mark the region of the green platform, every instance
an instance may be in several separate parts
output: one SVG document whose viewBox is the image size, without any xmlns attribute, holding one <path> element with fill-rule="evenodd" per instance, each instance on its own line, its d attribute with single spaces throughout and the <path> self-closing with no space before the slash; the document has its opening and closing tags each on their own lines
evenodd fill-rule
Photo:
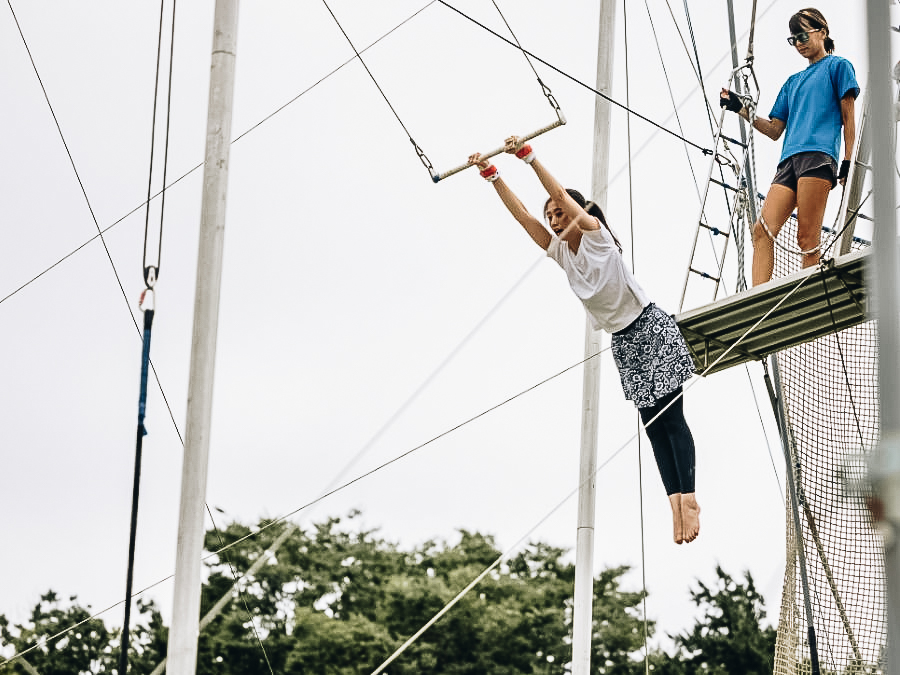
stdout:
<svg viewBox="0 0 900 675">
<path fill-rule="evenodd" d="M 689 346 L 699 373 L 711 374 L 749 361 L 761 360 L 771 354 L 867 321 L 867 294 L 864 282 L 864 269 L 870 252 L 860 250 L 826 262 L 825 268 L 814 267 L 774 280 L 708 305 L 674 316 Z M 716 365 L 709 368 L 717 359 L 785 296 L 802 281 L 801 286 Z"/>
</svg>

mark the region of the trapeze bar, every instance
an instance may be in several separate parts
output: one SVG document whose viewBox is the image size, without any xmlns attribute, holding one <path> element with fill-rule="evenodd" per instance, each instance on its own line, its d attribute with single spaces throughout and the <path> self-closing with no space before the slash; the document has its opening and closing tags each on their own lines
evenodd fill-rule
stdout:
<svg viewBox="0 0 900 675">
<path fill-rule="evenodd" d="M 553 123 L 524 136 L 520 137 L 524 143 L 543 134 L 551 130 L 566 124 L 566 120 L 561 110 L 557 110 L 558 119 Z M 431 176 L 433 181 L 435 183 L 446 178 L 462 171 L 474 165 L 466 163 L 451 169 L 443 173 Z M 485 160 L 505 152 L 505 145 L 482 155 Z"/>
<path fill-rule="evenodd" d="M 755 287 L 711 304 L 675 316 L 700 373 L 710 374 L 750 361 L 763 359 L 771 354 L 859 324 L 867 320 L 866 310 L 867 296 L 864 280 L 864 269 L 869 253 L 865 250 L 848 254 Z M 735 347 L 716 363 L 719 358 L 736 342 Z M 750 330 L 762 318 L 762 323 Z"/>
</svg>

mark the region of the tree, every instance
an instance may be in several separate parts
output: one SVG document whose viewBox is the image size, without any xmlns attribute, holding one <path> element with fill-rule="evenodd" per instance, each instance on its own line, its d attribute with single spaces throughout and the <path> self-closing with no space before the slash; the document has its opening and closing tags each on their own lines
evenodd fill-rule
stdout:
<svg viewBox="0 0 900 675">
<path fill-rule="evenodd" d="M 625 566 L 604 570 L 594 582 L 593 623 L 591 671 L 603 675 L 637 675 L 645 672 L 644 660 L 637 654 L 644 646 L 644 627 L 639 606 L 645 596 L 643 592 L 624 592 L 620 590 L 620 577 L 630 569 Z M 655 622 L 648 622 L 647 629 L 648 637 L 654 633 Z"/>
<path fill-rule="evenodd" d="M 100 673 L 109 663 L 109 631 L 100 619 L 90 619 L 90 611 L 75 604 L 76 596 L 70 596 L 68 603 L 63 603 L 56 593 L 51 590 L 40 597 L 40 602 L 34 607 L 27 623 L 15 626 L 11 629 L 5 616 L 0 617 L 0 637 L 4 645 L 11 645 L 17 654 L 37 644 L 25 657 L 42 675 L 70 675 L 84 673 Z M 66 634 L 60 640 L 50 641 L 52 637 L 67 627 L 79 624 L 78 628 Z M 14 663 L 12 672 L 26 672 L 22 665 Z"/>
<path fill-rule="evenodd" d="M 699 589 L 691 591 L 691 598 L 704 613 L 690 632 L 672 636 L 679 648 L 678 653 L 671 660 L 664 660 L 655 671 L 663 675 L 702 672 L 712 675 L 727 675 L 737 673 L 748 675 L 768 675 L 773 671 L 776 631 L 772 626 L 763 627 L 762 622 L 766 615 L 763 598 L 757 591 L 750 572 L 745 572 L 743 583 L 737 582 L 721 568 L 716 566 L 717 581 L 711 588 L 698 580 Z"/>
<path fill-rule="evenodd" d="M 315 672 L 338 675 L 368 673 L 425 624 L 501 554 L 492 537 L 462 530 L 457 544 L 433 540 L 406 552 L 370 531 L 350 531 L 357 512 L 344 519 L 332 518 L 308 531 L 295 530 L 273 558 L 252 578 L 242 579 L 243 594 L 202 634 L 198 673 L 267 672 L 266 659 L 277 673 Z M 453 675 L 563 673 L 570 654 L 570 623 L 574 566 L 563 561 L 566 551 L 535 542 L 498 567 L 417 640 L 389 667 L 392 675 L 433 674 Z M 635 663 L 629 654 L 642 646 L 643 626 L 637 608 L 641 593 L 623 593 L 617 588 L 625 567 L 604 572 L 595 583 L 595 653 L 618 666 L 629 667 Z M 242 575 L 286 526 L 277 524 L 246 540 L 251 528 L 234 523 L 219 535 L 208 534 L 207 549 L 216 550 L 227 544 L 236 543 L 211 562 L 209 580 L 202 592 L 204 610 L 231 587 L 233 575 Z"/>
<path fill-rule="evenodd" d="M 255 673 L 346 675 L 369 674 L 502 555 L 491 536 L 461 529 L 458 542 L 430 541 L 406 551 L 357 524 L 358 512 L 330 519 L 306 529 L 264 520 L 254 527 L 232 522 L 224 530 L 207 532 L 208 576 L 201 589 L 201 615 L 222 597 L 234 596 L 224 609 L 199 635 L 197 674 L 232 675 Z M 402 653 L 388 668 L 390 675 L 559 675 L 568 672 L 571 651 L 574 569 L 564 549 L 533 542 L 497 566 Z M 673 637 L 679 649 L 673 657 L 658 649 L 649 650 L 650 665 L 658 675 L 770 673 L 776 632 L 760 625 L 766 614 L 749 572 L 739 583 L 717 567 L 717 582 L 710 587 L 700 582 L 690 595 L 703 614 L 691 631 Z M 63 603 L 52 590 L 43 596 L 25 624 L 13 626 L 0 614 L 0 648 L 18 653 L 37 645 L 26 657 L 42 675 L 113 673 L 118 665 L 119 636 L 72 598 Z M 592 675 L 637 675 L 643 672 L 644 625 L 641 608 L 644 592 L 623 591 L 622 580 L 628 567 L 607 568 L 593 580 Z M 166 655 L 167 630 L 154 604 L 137 601 L 138 617 L 131 636 L 130 675 L 148 675 Z M 15 661 L 2 669 L 2 674 L 27 672 Z M 273 554 L 266 553 L 274 540 L 284 535 L 285 543 Z M 646 622 L 648 637 L 655 631 L 654 622 Z M 252 575 L 249 570 L 263 560 Z"/>
<path fill-rule="evenodd" d="M 71 675 L 113 673 L 118 667 L 120 631 L 110 631 L 100 618 L 91 618 L 90 608 L 77 605 L 77 596 L 72 596 L 64 603 L 53 590 L 49 590 L 32 610 L 28 622 L 11 626 L 5 615 L 0 615 L 0 647 L 10 647 L 17 654 L 30 650 L 24 656 L 28 663 L 42 675 Z M 131 636 L 129 654 L 131 665 L 129 672 L 135 675 L 147 675 L 165 655 L 165 632 L 160 614 L 153 603 L 138 600 L 138 618 L 144 617 L 148 625 L 136 624 Z M 13 673 L 27 673 L 26 667 L 19 661 L 13 661 L 4 672 Z"/>
</svg>

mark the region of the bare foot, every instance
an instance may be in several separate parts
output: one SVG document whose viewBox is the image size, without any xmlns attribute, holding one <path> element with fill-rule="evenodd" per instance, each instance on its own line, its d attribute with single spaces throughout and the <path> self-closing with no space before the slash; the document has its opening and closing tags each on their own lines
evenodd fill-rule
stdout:
<svg viewBox="0 0 900 675">
<path fill-rule="evenodd" d="M 699 518 L 700 508 L 696 500 L 695 493 L 685 493 L 681 501 L 682 517 L 684 532 L 684 541 L 689 543 L 695 540 L 699 534 L 700 528 Z"/>
<path fill-rule="evenodd" d="M 676 493 L 669 496 L 670 503 L 673 515 L 673 537 L 676 544 L 682 544 L 685 540 L 683 522 L 683 516 L 682 493 Z"/>
</svg>

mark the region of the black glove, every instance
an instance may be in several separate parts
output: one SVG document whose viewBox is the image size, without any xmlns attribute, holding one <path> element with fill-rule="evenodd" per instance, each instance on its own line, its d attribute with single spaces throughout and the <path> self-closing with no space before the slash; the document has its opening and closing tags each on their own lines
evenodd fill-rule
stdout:
<svg viewBox="0 0 900 675">
<path fill-rule="evenodd" d="M 734 92 L 729 90 L 727 98 L 720 96 L 720 107 L 726 108 L 728 110 L 734 112 L 739 113 L 744 106 L 742 101 L 738 95 Z"/>
<path fill-rule="evenodd" d="M 842 180 L 847 178 L 849 174 L 850 164 L 850 160 L 845 160 L 842 161 L 839 172 L 837 177 L 838 181 Z"/>
</svg>

